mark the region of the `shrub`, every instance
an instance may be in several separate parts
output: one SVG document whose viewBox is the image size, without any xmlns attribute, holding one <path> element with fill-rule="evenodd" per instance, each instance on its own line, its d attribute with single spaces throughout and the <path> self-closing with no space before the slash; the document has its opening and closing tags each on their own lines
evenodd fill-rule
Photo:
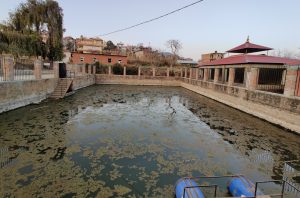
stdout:
<svg viewBox="0 0 300 198">
<path fill-rule="evenodd" d="M 113 65 L 112 68 L 113 74 L 118 75 L 123 75 L 123 70 L 124 72 L 123 66 L 117 63 Z"/>
<path fill-rule="evenodd" d="M 138 75 L 138 67 L 126 67 L 126 74 L 129 75 Z"/>
<path fill-rule="evenodd" d="M 101 64 L 98 62 L 97 61 L 94 65 L 96 66 L 96 73 L 99 74 L 108 74 L 108 66 Z"/>
</svg>

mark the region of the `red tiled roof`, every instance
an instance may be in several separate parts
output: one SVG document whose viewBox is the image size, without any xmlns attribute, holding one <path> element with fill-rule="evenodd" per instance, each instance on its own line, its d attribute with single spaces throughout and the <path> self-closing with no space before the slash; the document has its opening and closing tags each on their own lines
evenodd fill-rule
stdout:
<svg viewBox="0 0 300 198">
<path fill-rule="evenodd" d="M 210 62 L 201 63 L 200 66 L 210 66 L 223 65 L 242 64 L 252 63 L 271 64 L 293 64 L 298 61 L 299 63 L 300 61 L 300 60 L 287 58 L 278 57 L 262 55 L 255 55 L 241 54 L 239 55 L 229 56 L 229 57 L 217 60 Z"/>
<path fill-rule="evenodd" d="M 268 50 L 272 50 L 272 48 L 267 47 L 251 43 L 248 41 L 245 42 L 245 43 L 234 48 L 227 51 L 227 52 L 234 53 L 248 53 L 264 51 Z"/>
</svg>

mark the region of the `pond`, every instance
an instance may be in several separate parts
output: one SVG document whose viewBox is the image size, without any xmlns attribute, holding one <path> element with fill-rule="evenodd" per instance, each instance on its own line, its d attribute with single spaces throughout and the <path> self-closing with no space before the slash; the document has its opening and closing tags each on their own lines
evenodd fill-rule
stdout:
<svg viewBox="0 0 300 198">
<path fill-rule="evenodd" d="M 181 88 L 146 86 L 95 85 L 80 90 L 73 95 L 61 100 L 49 100 L 36 105 L 32 105 L 5 113 L 0 115 L 0 197 L 7 197 L 174 197 L 174 185 L 180 177 L 193 176 L 243 174 L 253 181 L 275 179 L 282 179 L 282 176 L 297 170 L 299 163 L 284 163 L 285 161 L 300 160 L 300 137 L 266 122 L 194 93 Z M 226 195 L 226 181 L 202 181 L 203 185 L 212 182 L 225 185 L 219 189 L 221 195 Z M 274 192 L 280 192 L 280 186 L 276 184 L 262 186 L 265 191 Z M 288 177 L 296 185 L 300 185 L 299 177 L 295 176 Z"/>
</svg>

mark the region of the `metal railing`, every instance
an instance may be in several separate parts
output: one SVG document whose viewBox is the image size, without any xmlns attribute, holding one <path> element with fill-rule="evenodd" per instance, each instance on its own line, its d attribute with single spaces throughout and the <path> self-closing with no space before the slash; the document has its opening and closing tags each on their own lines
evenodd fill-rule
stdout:
<svg viewBox="0 0 300 198">
<path fill-rule="evenodd" d="M 25 63 L 17 61 L 16 62 L 14 66 L 14 80 L 31 80 L 35 79 L 34 72 L 34 64 L 32 63 Z"/>
<path fill-rule="evenodd" d="M 276 66 L 278 67 L 266 68 L 259 68 L 258 85 L 258 90 L 260 90 L 277 93 L 283 94 L 285 85 L 286 73 L 287 69 L 285 67 L 281 66 Z"/>
<path fill-rule="evenodd" d="M 54 72 L 53 65 L 52 65 L 49 63 L 44 63 L 42 67 L 42 72 L 41 76 L 42 74 L 42 79 L 47 79 L 54 78 Z"/>
<path fill-rule="evenodd" d="M 254 192 L 254 197 L 260 196 L 262 195 L 258 195 L 259 189 L 259 184 L 274 183 L 278 184 L 279 182 L 281 185 L 281 192 L 276 194 L 268 194 L 269 197 L 281 197 L 283 198 L 285 194 L 285 192 L 292 192 L 290 191 L 291 190 L 287 191 L 287 187 L 289 186 L 289 188 L 293 189 L 293 195 L 298 196 L 299 193 L 300 195 L 300 189 L 296 186 L 294 185 L 290 182 L 283 179 L 281 180 L 273 180 L 261 181 L 255 182 L 254 189 L 253 194 Z M 226 175 L 222 176 L 204 176 L 186 177 L 182 178 L 185 179 L 215 179 L 234 178 L 239 178 L 241 177 L 248 181 L 248 179 L 242 175 Z M 184 187 L 183 196 L 184 197 L 185 197 L 185 193 L 187 189 L 196 188 L 214 188 L 213 198 L 214 197 L 218 197 L 217 195 L 217 191 L 219 187 L 217 184 L 210 184 L 206 185 L 200 185 L 190 186 Z M 244 197 L 247 198 L 254 198 L 252 197 Z"/>
</svg>

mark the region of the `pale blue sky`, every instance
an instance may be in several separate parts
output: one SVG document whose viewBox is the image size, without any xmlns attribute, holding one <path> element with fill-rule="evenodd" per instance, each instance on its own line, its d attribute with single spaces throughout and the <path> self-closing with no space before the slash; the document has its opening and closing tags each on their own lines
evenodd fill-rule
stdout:
<svg viewBox="0 0 300 198">
<path fill-rule="evenodd" d="M 286 49 L 300 54 L 300 0 L 204 0 L 204 2 L 196 5 L 157 21 L 123 32 L 103 37 L 104 40 L 111 40 L 116 43 L 121 41 L 126 44 L 131 44 L 144 43 L 145 46 L 150 45 L 155 48 L 166 50 L 165 42 L 170 39 L 177 39 L 182 42 L 183 48 L 180 53 L 182 56 L 194 58 L 196 60 L 200 59 L 201 54 L 217 50 L 223 52 L 244 42 L 249 34 L 252 43 L 265 45 L 273 48 L 282 50 Z M 64 11 L 64 26 L 66 29 L 65 36 L 69 36 L 77 37 L 81 35 L 92 37 L 134 24 L 155 17 L 196 1 L 197 0 L 83 0 L 57 0 Z M 13 11 L 22 0 L 0 0 L 0 21 L 7 19 L 9 11 Z"/>
</svg>

